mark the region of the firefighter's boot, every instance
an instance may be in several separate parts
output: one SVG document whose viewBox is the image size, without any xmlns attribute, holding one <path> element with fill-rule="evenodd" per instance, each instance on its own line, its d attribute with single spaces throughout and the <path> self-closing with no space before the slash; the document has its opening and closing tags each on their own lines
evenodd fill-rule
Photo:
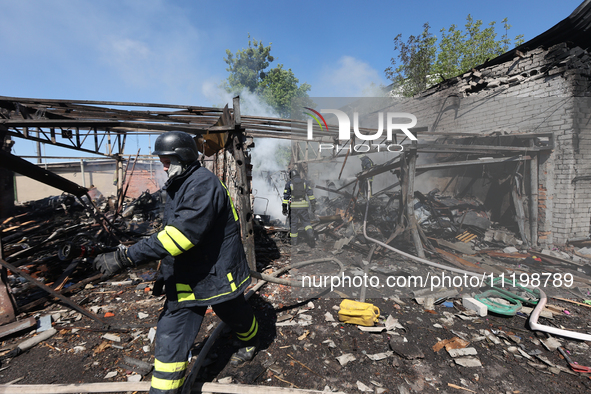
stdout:
<svg viewBox="0 0 591 394">
<path fill-rule="evenodd" d="M 238 351 L 234 353 L 231 357 L 230 362 L 231 365 L 237 367 L 241 366 L 245 363 L 251 361 L 254 357 L 259 346 L 260 342 L 258 336 L 251 341 L 250 340 L 249 346 L 245 346 L 238 349 Z"/>
</svg>

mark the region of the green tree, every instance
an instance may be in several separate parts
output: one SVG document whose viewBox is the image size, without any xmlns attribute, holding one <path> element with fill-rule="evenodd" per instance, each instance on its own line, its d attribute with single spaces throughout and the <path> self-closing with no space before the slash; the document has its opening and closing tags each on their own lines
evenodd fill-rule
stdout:
<svg viewBox="0 0 591 394">
<path fill-rule="evenodd" d="M 224 88 L 230 92 L 234 92 L 246 89 L 251 93 L 255 93 L 260 83 L 264 79 L 265 75 L 264 70 L 268 68 L 270 64 L 275 59 L 270 55 L 271 45 L 265 47 L 261 41 L 253 40 L 248 34 L 248 48 L 239 50 L 234 54 L 228 49 L 226 49 L 226 56 L 224 59 L 228 66 L 226 69 L 230 74 L 224 84 Z"/>
<path fill-rule="evenodd" d="M 401 65 L 395 68 L 396 61 L 393 57 L 391 60 L 392 65 L 385 70 L 386 77 L 393 81 L 402 95 L 407 96 L 411 96 L 425 89 L 431 84 L 430 79 L 432 72 L 433 64 L 436 59 L 436 50 L 435 43 L 437 39 L 429 31 L 430 27 L 428 23 L 423 24 L 423 31 L 420 35 L 416 36 L 411 35 L 405 43 L 402 39 L 402 35 L 398 34 L 394 39 L 394 50 L 398 51 L 398 55 Z"/>
<path fill-rule="evenodd" d="M 308 98 L 308 92 L 311 88 L 310 84 L 304 83 L 298 86 L 299 81 L 295 76 L 291 69 L 284 70 L 281 63 L 275 68 L 270 70 L 266 75 L 259 85 L 260 94 L 269 105 L 276 110 L 279 115 L 283 117 L 293 116 L 298 117 L 290 114 L 292 99 L 297 98 Z M 309 99 L 307 105 L 311 105 Z"/>
<path fill-rule="evenodd" d="M 418 36 L 410 36 L 406 43 L 400 34 L 394 38 L 395 51 L 398 51 L 398 66 L 395 58 L 391 59 L 391 66 L 385 70 L 386 77 L 393 81 L 402 95 L 407 96 L 413 96 L 432 85 L 461 74 L 491 59 L 504 53 L 512 47 L 520 45 L 523 41 L 523 35 L 516 36 L 513 40 L 509 38 L 508 31 L 511 27 L 506 18 L 502 20 L 504 33 L 499 40 L 495 28 L 496 22 L 489 23 L 487 28 L 482 29 L 483 24 L 481 20 L 474 21 L 470 13 L 466 19 L 466 23 L 463 30 L 458 29 L 456 25 L 452 25 L 447 29 L 440 29 L 441 36 L 439 40 L 429 32 L 429 23 L 424 24 L 422 34 Z"/>
<path fill-rule="evenodd" d="M 223 82 L 222 86 L 228 93 L 239 94 L 245 90 L 258 96 L 282 117 L 297 116 L 291 114 L 291 99 L 296 98 L 308 98 L 308 92 L 312 87 L 306 83 L 300 84 L 291 69 L 284 69 L 283 64 L 279 64 L 274 68 L 269 68 L 274 59 L 271 55 L 271 43 L 265 47 L 262 42 L 252 39 L 249 34 L 248 47 L 233 54 L 230 50 L 226 50 L 226 56 L 224 60 L 228 66 L 226 69 L 230 74 L 227 79 Z"/>
</svg>

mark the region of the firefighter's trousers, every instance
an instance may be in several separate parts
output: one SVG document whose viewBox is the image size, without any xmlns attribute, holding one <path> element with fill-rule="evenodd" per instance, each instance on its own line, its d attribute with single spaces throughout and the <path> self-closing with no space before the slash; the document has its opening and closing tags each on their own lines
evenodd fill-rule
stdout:
<svg viewBox="0 0 591 394">
<path fill-rule="evenodd" d="M 310 218 L 308 208 L 293 208 L 292 206 L 290 217 L 290 235 L 293 246 L 297 245 L 298 241 L 298 227 L 303 226 L 309 241 L 314 240 L 314 233 L 310 222 Z"/>
<path fill-rule="evenodd" d="M 207 307 L 200 307 L 182 308 L 172 312 L 165 307 L 158 321 L 155 345 L 155 359 L 150 394 L 175 394 L 182 385 L 188 362 L 188 355 L 202 323 Z M 255 342 L 258 331 L 258 324 L 251 308 L 241 292 L 238 297 L 212 306 L 213 311 L 227 324 L 233 329 L 240 342 L 247 346 Z"/>
</svg>

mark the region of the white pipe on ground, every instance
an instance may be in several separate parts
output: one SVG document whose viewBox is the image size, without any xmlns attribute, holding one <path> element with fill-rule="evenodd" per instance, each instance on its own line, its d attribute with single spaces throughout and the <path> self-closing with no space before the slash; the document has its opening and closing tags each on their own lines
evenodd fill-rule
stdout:
<svg viewBox="0 0 591 394">
<path fill-rule="evenodd" d="M 539 288 L 540 295 L 540 299 L 536 307 L 532 312 L 530 316 L 529 325 L 532 330 L 542 331 L 547 333 L 556 335 L 575 339 L 585 341 L 591 341 L 591 335 L 557 328 L 548 326 L 545 326 L 538 323 L 538 319 L 547 301 L 547 297 L 545 293 Z"/>
</svg>

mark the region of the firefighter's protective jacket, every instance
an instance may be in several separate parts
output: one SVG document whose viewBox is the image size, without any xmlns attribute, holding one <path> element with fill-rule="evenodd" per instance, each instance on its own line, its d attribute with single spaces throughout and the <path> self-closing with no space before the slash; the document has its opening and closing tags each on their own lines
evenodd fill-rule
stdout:
<svg viewBox="0 0 591 394">
<path fill-rule="evenodd" d="M 361 164 L 363 172 L 364 171 L 369 169 L 373 167 L 374 165 L 373 161 L 368 157 L 367 156 L 363 156 L 361 159 Z"/>
<path fill-rule="evenodd" d="M 162 259 L 161 270 L 164 278 L 169 309 L 174 310 L 184 307 L 213 305 L 235 297 L 248 286 L 250 276 L 247 262 L 240 236 L 239 219 L 226 186 L 211 172 L 195 162 L 185 172 L 168 180 L 162 189 L 168 194 L 164 209 L 163 221 L 164 229 L 128 248 L 128 257 L 135 263 Z"/>
<path fill-rule="evenodd" d="M 374 167 L 374 163 L 373 162 L 369 157 L 364 155 L 364 156 L 361 157 L 361 163 L 362 171 L 365 171 L 370 169 Z M 368 179 L 371 183 L 372 182 L 374 178 L 373 176 Z"/>
<path fill-rule="evenodd" d="M 287 182 L 284 189 L 284 194 L 282 204 L 290 205 L 291 209 L 298 208 L 308 208 L 309 206 L 308 200 L 312 202 L 316 201 L 312 189 L 305 180 L 301 179 L 298 175 Z"/>
</svg>

